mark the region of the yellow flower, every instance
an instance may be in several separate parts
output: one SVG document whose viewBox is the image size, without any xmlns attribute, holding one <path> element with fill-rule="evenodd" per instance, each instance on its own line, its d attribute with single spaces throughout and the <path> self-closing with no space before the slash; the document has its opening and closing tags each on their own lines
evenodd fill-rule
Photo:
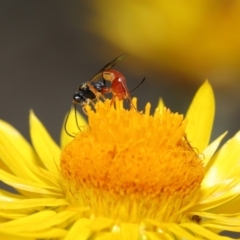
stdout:
<svg viewBox="0 0 240 240">
<path fill-rule="evenodd" d="M 94 110 L 88 106 L 86 110 L 88 114 L 89 125 L 84 127 L 71 142 L 63 129 L 61 139 L 63 148 L 62 152 L 33 113 L 30 113 L 30 132 L 33 147 L 11 126 L 4 121 L 0 121 L 0 180 L 14 188 L 16 193 L 0 190 L 0 239 L 12 239 L 16 240 L 29 239 L 62 239 L 66 240 L 85 239 L 149 239 L 153 240 L 160 239 L 229 239 L 217 234 L 223 230 L 240 232 L 239 182 L 240 176 L 239 158 L 240 134 L 239 132 L 216 152 L 224 134 L 208 145 L 214 116 L 214 99 L 212 89 L 208 82 L 205 82 L 196 94 L 185 118 L 177 113 L 172 113 L 160 103 L 154 114 L 150 115 L 150 104 L 146 105 L 144 112 L 136 112 L 136 98 L 132 103 L 135 107 L 130 110 L 125 110 L 120 102 L 116 102 L 116 107 L 111 106 L 109 100 L 97 103 Z M 73 132 L 78 131 L 70 126 L 74 121 L 70 120 L 68 127 Z"/>
</svg>

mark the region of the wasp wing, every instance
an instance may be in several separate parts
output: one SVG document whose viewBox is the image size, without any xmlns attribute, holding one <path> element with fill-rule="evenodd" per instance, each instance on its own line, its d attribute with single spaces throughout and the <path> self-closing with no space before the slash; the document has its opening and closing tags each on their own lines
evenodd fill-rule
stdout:
<svg viewBox="0 0 240 240">
<path fill-rule="evenodd" d="M 123 54 L 122 54 L 111 61 L 107 64 L 96 74 L 91 78 L 88 82 L 96 81 L 100 79 L 102 77 L 102 73 L 107 70 L 113 67 L 114 66 L 120 61 L 127 57 L 130 54 L 125 53 Z"/>
</svg>

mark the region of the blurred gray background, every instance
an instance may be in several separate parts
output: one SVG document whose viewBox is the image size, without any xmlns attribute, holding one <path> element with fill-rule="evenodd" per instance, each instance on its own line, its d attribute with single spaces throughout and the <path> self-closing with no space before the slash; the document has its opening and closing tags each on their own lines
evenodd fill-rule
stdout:
<svg viewBox="0 0 240 240">
<path fill-rule="evenodd" d="M 127 50 L 120 49 L 87 29 L 86 24 L 95 13 L 81 1 L 56 1 L 38 0 L 32 1 L 28 0 L 14 1 L 0 1 L 0 84 L 1 88 L 0 117 L 14 126 L 29 140 L 29 129 L 28 120 L 29 110 L 33 109 L 36 114 L 46 127 L 55 140 L 59 142 L 60 129 L 65 115 L 70 108 L 73 93 L 77 90 L 78 85 L 91 77 L 108 62 Z M 140 109 L 142 109 L 146 102 L 150 101 L 154 108 L 157 104 L 159 97 L 163 97 L 165 104 L 174 111 L 185 113 L 190 102 L 200 84 L 196 82 L 185 81 L 186 76 L 176 74 L 170 71 L 166 72 L 151 69 L 151 64 L 147 63 L 147 59 L 143 62 L 134 55 L 131 55 L 115 67 L 125 75 L 128 82 L 129 89 L 133 89 L 146 75 L 146 81 L 133 95 L 139 98 Z M 240 102 L 239 92 L 240 86 L 238 80 L 234 86 L 221 87 L 213 85 L 216 97 L 217 109 L 212 139 L 216 137 L 226 130 L 229 130 L 228 138 L 239 130 Z M 203 81 L 211 76 L 203 76 Z"/>
</svg>

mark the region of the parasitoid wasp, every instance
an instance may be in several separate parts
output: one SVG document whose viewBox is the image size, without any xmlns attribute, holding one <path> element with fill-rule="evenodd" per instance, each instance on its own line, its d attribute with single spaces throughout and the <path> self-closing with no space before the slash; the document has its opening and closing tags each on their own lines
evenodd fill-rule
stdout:
<svg viewBox="0 0 240 240">
<path fill-rule="evenodd" d="M 123 74 L 111 68 L 115 66 L 118 62 L 122 60 L 128 56 L 128 54 L 124 53 L 114 59 L 107 64 L 94 75 L 91 79 L 84 83 L 79 86 L 78 91 L 74 93 L 72 102 L 75 108 L 76 113 L 76 106 L 78 103 L 86 114 L 85 107 L 86 105 L 92 103 L 90 104 L 94 105 L 93 101 L 100 98 L 105 99 L 104 95 L 108 93 L 112 93 L 112 97 L 111 104 L 115 102 L 116 98 L 120 100 L 127 99 L 131 103 L 131 99 L 130 94 L 138 88 L 145 80 L 145 78 L 131 91 L 129 91 L 126 82 L 126 80 Z M 66 126 L 68 115 L 65 121 L 65 130 L 68 135 L 74 137 L 67 132 Z M 111 82 L 111 86 L 107 88 L 106 80 Z M 78 127 L 77 119 L 76 117 L 76 123 Z M 98 80 L 102 78 L 102 81 Z"/>
<path fill-rule="evenodd" d="M 77 92 L 74 93 L 73 98 L 73 104 L 78 104 L 83 107 L 87 104 L 92 103 L 93 100 L 101 98 L 100 97 L 104 99 L 104 95 L 111 92 L 113 95 L 112 100 L 112 104 L 117 97 L 119 100 L 128 99 L 130 100 L 130 94 L 135 90 L 144 82 L 145 78 L 143 79 L 137 87 L 130 92 L 127 86 L 125 77 L 119 72 L 111 68 L 116 65 L 120 61 L 129 55 L 125 53 L 119 56 L 111 61 L 106 65 L 96 74 L 89 80 L 87 82 L 80 85 Z M 112 85 L 108 88 L 106 85 L 106 81 L 110 81 Z M 104 81 L 98 81 L 101 77 Z"/>
</svg>

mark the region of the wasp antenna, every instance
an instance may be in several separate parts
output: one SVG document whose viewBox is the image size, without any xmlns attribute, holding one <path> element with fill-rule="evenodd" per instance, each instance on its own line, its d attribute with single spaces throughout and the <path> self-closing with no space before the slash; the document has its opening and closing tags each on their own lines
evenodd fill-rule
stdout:
<svg viewBox="0 0 240 240">
<path fill-rule="evenodd" d="M 79 131 L 81 131 L 80 127 L 79 126 L 77 115 L 77 111 L 76 104 L 74 104 L 74 111 L 75 117 L 76 125 Z"/>
<path fill-rule="evenodd" d="M 142 81 L 132 90 L 129 92 L 131 93 L 138 89 L 143 83 L 145 81 L 146 77 L 144 77 Z"/>
<path fill-rule="evenodd" d="M 67 135 L 73 138 L 74 138 L 74 135 L 70 134 L 67 129 L 67 123 L 69 118 L 70 112 L 70 110 L 67 114 L 66 118 L 65 119 L 64 125 L 64 129 Z"/>
<path fill-rule="evenodd" d="M 138 112 L 137 108 L 133 105 L 131 97 L 127 97 L 126 99 L 130 106 L 132 108 Z"/>
</svg>

